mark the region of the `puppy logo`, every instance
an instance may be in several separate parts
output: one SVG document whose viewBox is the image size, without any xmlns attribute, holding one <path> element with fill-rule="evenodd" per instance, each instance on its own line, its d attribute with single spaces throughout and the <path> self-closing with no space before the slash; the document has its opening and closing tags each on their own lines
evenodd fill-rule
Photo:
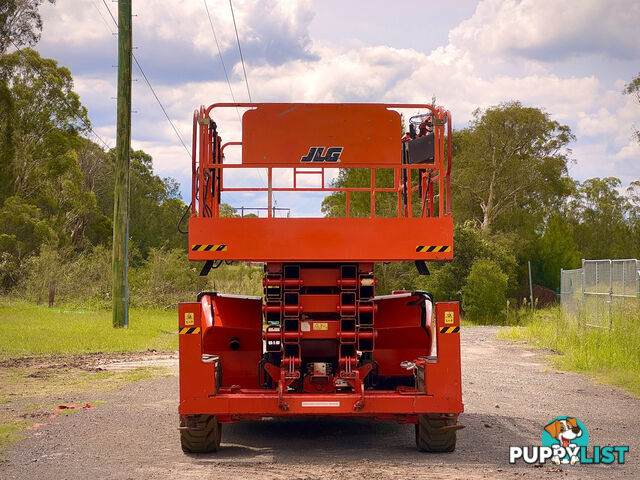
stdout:
<svg viewBox="0 0 640 480">
<path fill-rule="evenodd" d="M 553 448 L 553 455 L 551 459 L 557 466 L 561 463 L 574 465 L 576 463 L 580 462 L 580 448 L 588 445 L 588 434 L 586 428 L 580 421 L 573 417 L 558 417 L 545 426 L 542 435 L 542 444 Z"/>
</svg>

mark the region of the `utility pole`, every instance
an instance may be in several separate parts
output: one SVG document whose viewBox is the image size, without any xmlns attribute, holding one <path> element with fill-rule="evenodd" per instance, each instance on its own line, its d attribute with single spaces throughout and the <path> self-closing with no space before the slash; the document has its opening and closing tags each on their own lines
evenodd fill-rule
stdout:
<svg viewBox="0 0 640 480">
<path fill-rule="evenodd" d="M 528 267 L 529 285 L 530 294 L 531 308 L 532 313 L 536 312 L 535 311 L 534 300 L 532 284 L 531 263 L 529 259 L 528 263 Z"/>
<path fill-rule="evenodd" d="M 118 63 L 116 156 L 114 172 L 115 183 L 114 190 L 113 247 L 113 326 L 117 328 L 128 327 L 128 230 L 129 208 L 129 177 L 131 122 L 131 89 L 132 67 L 132 17 L 131 0 L 118 0 Z"/>
</svg>

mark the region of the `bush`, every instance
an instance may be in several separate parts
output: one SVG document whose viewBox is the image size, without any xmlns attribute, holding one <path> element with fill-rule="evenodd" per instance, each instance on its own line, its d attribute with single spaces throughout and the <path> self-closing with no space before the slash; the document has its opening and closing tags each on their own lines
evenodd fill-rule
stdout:
<svg viewBox="0 0 640 480">
<path fill-rule="evenodd" d="M 495 261 L 483 259 L 475 261 L 462 289 L 463 307 L 466 316 L 473 321 L 492 324 L 504 322 L 505 317 L 506 297 L 508 278 L 502 271 Z"/>
<path fill-rule="evenodd" d="M 454 261 L 445 264 L 429 263 L 431 275 L 426 277 L 416 277 L 417 289 L 429 291 L 433 294 L 436 301 L 463 301 L 462 290 L 473 265 L 481 259 L 492 260 L 508 278 L 508 284 L 507 293 L 509 297 L 514 296 L 517 286 L 517 262 L 514 252 L 514 241 L 511 237 L 504 235 L 485 236 L 471 221 L 454 226 Z"/>
<path fill-rule="evenodd" d="M 224 264 L 212 270 L 207 277 L 199 276 L 202 266 L 202 262 L 190 262 L 184 249 L 155 249 L 151 248 L 147 261 L 136 263 L 130 260 L 128 277 L 130 290 L 129 303 L 130 307 L 157 308 L 176 307 L 178 302 L 195 301 L 197 293 L 204 291 L 250 295 L 262 295 L 262 265 L 242 263 Z M 21 284 L 20 292 L 29 300 L 57 306 L 98 309 L 110 309 L 112 304 L 112 251 L 102 246 L 97 246 L 78 255 L 70 251 L 66 253 L 52 245 L 44 244 L 39 255 L 31 256 L 26 263 L 26 278 Z M 6 270 L 4 260 L 0 254 L 0 267 Z M 135 246 L 129 254 L 135 255 Z"/>
<path fill-rule="evenodd" d="M 65 283 L 61 289 L 61 293 L 64 297 L 64 301 L 68 304 L 72 302 L 78 306 L 87 306 L 91 308 L 111 308 L 112 282 L 112 250 L 100 245 L 83 253 L 74 261 L 69 263 Z"/>
<path fill-rule="evenodd" d="M 151 249 L 148 260 L 138 267 L 132 270 L 130 278 L 131 291 L 130 300 L 132 306 L 143 307 L 176 307 L 178 302 L 195 301 L 197 293 L 201 291 L 217 291 L 221 293 L 226 293 L 250 295 L 262 295 L 262 268 L 241 263 L 236 263 L 229 265 L 223 263 L 219 268 L 211 270 L 208 276 L 204 277 L 198 276 L 202 267 L 202 262 L 190 262 L 184 251 L 180 249 Z"/>
</svg>

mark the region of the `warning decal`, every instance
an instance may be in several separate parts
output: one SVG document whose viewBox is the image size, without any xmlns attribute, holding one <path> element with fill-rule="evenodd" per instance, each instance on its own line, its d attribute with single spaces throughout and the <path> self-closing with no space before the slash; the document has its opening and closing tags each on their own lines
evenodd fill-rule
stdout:
<svg viewBox="0 0 640 480">
<path fill-rule="evenodd" d="M 200 327 L 191 327 L 189 328 L 180 328 L 179 330 L 179 334 L 199 334 L 200 332 Z"/>
</svg>

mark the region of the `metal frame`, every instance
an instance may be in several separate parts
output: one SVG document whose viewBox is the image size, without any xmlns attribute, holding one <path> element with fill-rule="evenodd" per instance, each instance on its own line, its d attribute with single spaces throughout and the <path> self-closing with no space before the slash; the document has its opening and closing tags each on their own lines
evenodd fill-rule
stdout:
<svg viewBox="0 0 640 480">
<path fill-rule="evenodd" d="M 586 326 L 598 328 L 613 329 L 613 319 L 612 310 L 615 299 L 632 299 L 640 301 L 640 261 L 636 259 L 606 259 L 590 260 L 582 259 L 582 266 L 580 269 L 568 270 L 561 269 L 561 303 L 565 309 L 569 308 L 569 298 L 575 298 L 572 288 L 569 292 L 566 283 L 565 277 L 569 275 L 579 275 L 581 279 L 580 296 L 581 308 L 586 314 L 590 314 L 587 304 L 588 297 L 601 298 L 607 303 L 608 326 L 592 323 L 585 323 Z M 616 293 L 617 289 L 614 283 L 614 270 L 616 266 L 622 264 L 622 279 L 623 289 L 626 284 L 624 263 L 633 263 L 635 266 L 634 271 L 636 276 L 635 281 L 636 288 L 634 294 L 620 293 Z M 606 290 L 601 291 L 598 287 L 601 279 L 600 264 L 608 265 L 609 273 L 607 282 L 607 277 L 605 274 Z M 589 265 L 595 265 L 595 282 L 587 282 L 586 277 L 586 270 Z M 595 284 L 595 291 L 591 288 Z"/>
<path fill-rule="evenodd" d="M 189 245 L 228 245 L 224 251 L 198 251 L 190 248 L 190 260 L 308 261 L 380 261 L 421 260 L 440 261 L 453 259 L 453 225 L 450 213 L 451 148 L 445 148 L 445 138 L 450 139 L 452 126 L 450 111 L 426 104 L 346 104 L 320 104 L 325 108 L 371 107 L 380 111 L 394 109 L 424 109 L 430 111 L 434 120 L 434 162 L 426 164 L 403 164 L 400 149 L 395 163 L 374 158 L 368 162 L 303 164 L 286 161 L 267 163 L 225 163 L 224 152 L 228 146 L 242 146 L 242 142 L 234 141 L 222 143 L 211 115 L 215 109 L 241 107 L 255 109 L 280 104 L 234 103 L 217 103 L 194 111 L 192 146 L 192 182 L 191 217 L 189 223 Z M 346 218 L 298 218 L 276 219 L 273 215 L 273 192 L 303 192 L 344 193 Z M 239 223 L 236 219 L 219 217 L 220 198 L 223 192 L 263 192 L 267 194 L 267 217 Z M 327 184 L 325 172 L 326 168 L 367 168 L 370 172 L 370 187 L 337 187 Z M 240 169 L 267 169 L 267 187 L 230 187 L 225 185 L 223 173 Z M 397 216 L 392 218 L 376 217 L 376 193 L 394 193 L 397 197 Z M 370 215 L 364 219 L 351 217 L 351 197 L 355 192 L 370 193 Z M 287 168 L 293 170 L 293 181 L 290 187 L 274 187 L 273 170 Z M 393 169 L 393 185 L 389 187 L 376 187 L 376 169 Z M 299 186 L 298 175 L 319 175 L 320 187 Z M 269 243 L 260 251 L 242 241 L 250 232 L 251 236 L 264 239 Z M 299 238 L 314 238 L 303 248 L 293 248 L 285 241 L 293 234 Z M 368 240 L 360 243 L 357 251 L 344 252 L 344 245 L 352 241 L 354 235 Z M 423 245 L 448 246 L 444 252 L 416 249 Z M 412 171 L 418 172 L 418 182 L 413 186 Z M 415 200 L 419 201 L 418 216 L 414 215 Z M 302 105 L 309 108 L 311 104 L 288 104 L 293 106 Z"/>
<path fill-rule="evenodd" d="M 253 156 L 239 164 L 224 163 L 225 148 L 242 145 L 241 141 L 222 142 L 211 114 L 217 108 L 277 109 L 314 111 L 313 104 L 218 103 L 193 112 L 192 203 L 189 224 L 189 259 L 194 260 L 236 260 L 265 262 L 264 301 L 202 292 L 197 302 L 179 303 L 180 415 L 212 414 L 222 423 L 276 416 L 307 415 L 363 416 L 416 424 L 419 414 L 436 413 L 456 418 L 463 409 L 461 388 L 459 303 L 435 303 L 435 324 L 432 330 L 430 297 L 422 291 L 375 298 L 373 262 L 408 260 L 444 261 L 453 259 L 453 222 L 450 211 L 451 148 L 444 148 L 451 138 L 451 114 L 442 108 L 423 104 L 321 104 L 326 123 L 350 108 L 373 112 L 372 117 L 387 119 L 388 109 L 423 109 L 431 112 L 434 128 L 434 157 L 431 163 L 405 164 L 399 128 L 397 134 L 398 155 L 377 159 L 375 148 L 370 149 L 371 157 L 345 156 L 341 163 L 302 163 L 301 157 L 259 163 Z M 277 218 L 273 217 L 273 192 L 344 192 L 346 218 Z M 337 363 L 325 390 L 309 390 L 301 381 L 302 341 L 337 340 Z M 267 194 L 267 218 L 220 218 L 222 192 L 263 192 Z M 327 184 L 326 168 L 369 168 L 369 187 L 337 187 Z M 225 171 L 267 168 L 268 186 L 243 188 L 224 186 Z M 375 367 L 390 377 L 400 374 L 412 382 L 411 370 L 420 379 L 412 386 L 365 389 L 365 379 Z M 396 217 L 382 218 L 376 215 L 376 195 L 381 193 L 396 194 L 398 208 Z M 371 204 L 368 218 L 353 218 L 349 209 L 353 193 L 370 194 Z M 273 173 L 276 168 L 292 168 L 294 181 L 290 187 L 273 187 Z M 393 169 L 393 186 L 376 187 L 376 169 Z M 395 140 L 392 120 L 370 133 L 385 136 L 382 143 Z M 299 186 L 298 175 L 319 175 L 320 187 Z M 268 295 L 270 286 L 280 289 L 277 297 Z M 287 277 L 287 268 L 297 268 L 299 274 Z M 413 170 L 419 172 L 416 186 L 411 179 Z M 314 326 L 303 330 L 302 323 L 312 322 Z M 355 268 L 355 275 L 345 273 L 347 267 Z M 278 352 L 276 360 L 269 359 L 272 352 Z M 316 332 L 315 323 L 324 324 Z M 271 351 L 269 342 L 277 343 Z"/>
<path fill-rule="evenodd" d="M 203 350 L 204 337 L 221 325 L 211 314 L 211 301 L 215 302 L 216 297 L 203 297 L 200 303 L 179 303 L 180 329 L 198 329 L 198 334 L 180 335 L 179 341 L 180 415 L 211 414 L 217 415 L 220 422 L 227 423 L 274 416 L 322 415 L 371 417 L 405 423 L 416 423 L 418 414 L 432 412 L 457 414 L 463 411 L 461 388 L 460 349 L 459 333 L 441 333 L 448 330 L 460 330 L 458 302 L 437 303 L 435 307 L 437 355 L 417 359 L 415 367 L 425 369 L 425 383 L 423 392 L 413 388 L 390 390 L 357 390 L 352 393 L 289 393 L 278 387 L 271 389 L 229 387 L 217 388 L 215 362 L 205 361 Z M 193 323 L 185 324 L 185 318 L 194 319 Z M 452 312 L 452 317 L 445 318 L 447 312 Z M 273 372 L 279 381 L 279 373 Z"/>
</svg>

